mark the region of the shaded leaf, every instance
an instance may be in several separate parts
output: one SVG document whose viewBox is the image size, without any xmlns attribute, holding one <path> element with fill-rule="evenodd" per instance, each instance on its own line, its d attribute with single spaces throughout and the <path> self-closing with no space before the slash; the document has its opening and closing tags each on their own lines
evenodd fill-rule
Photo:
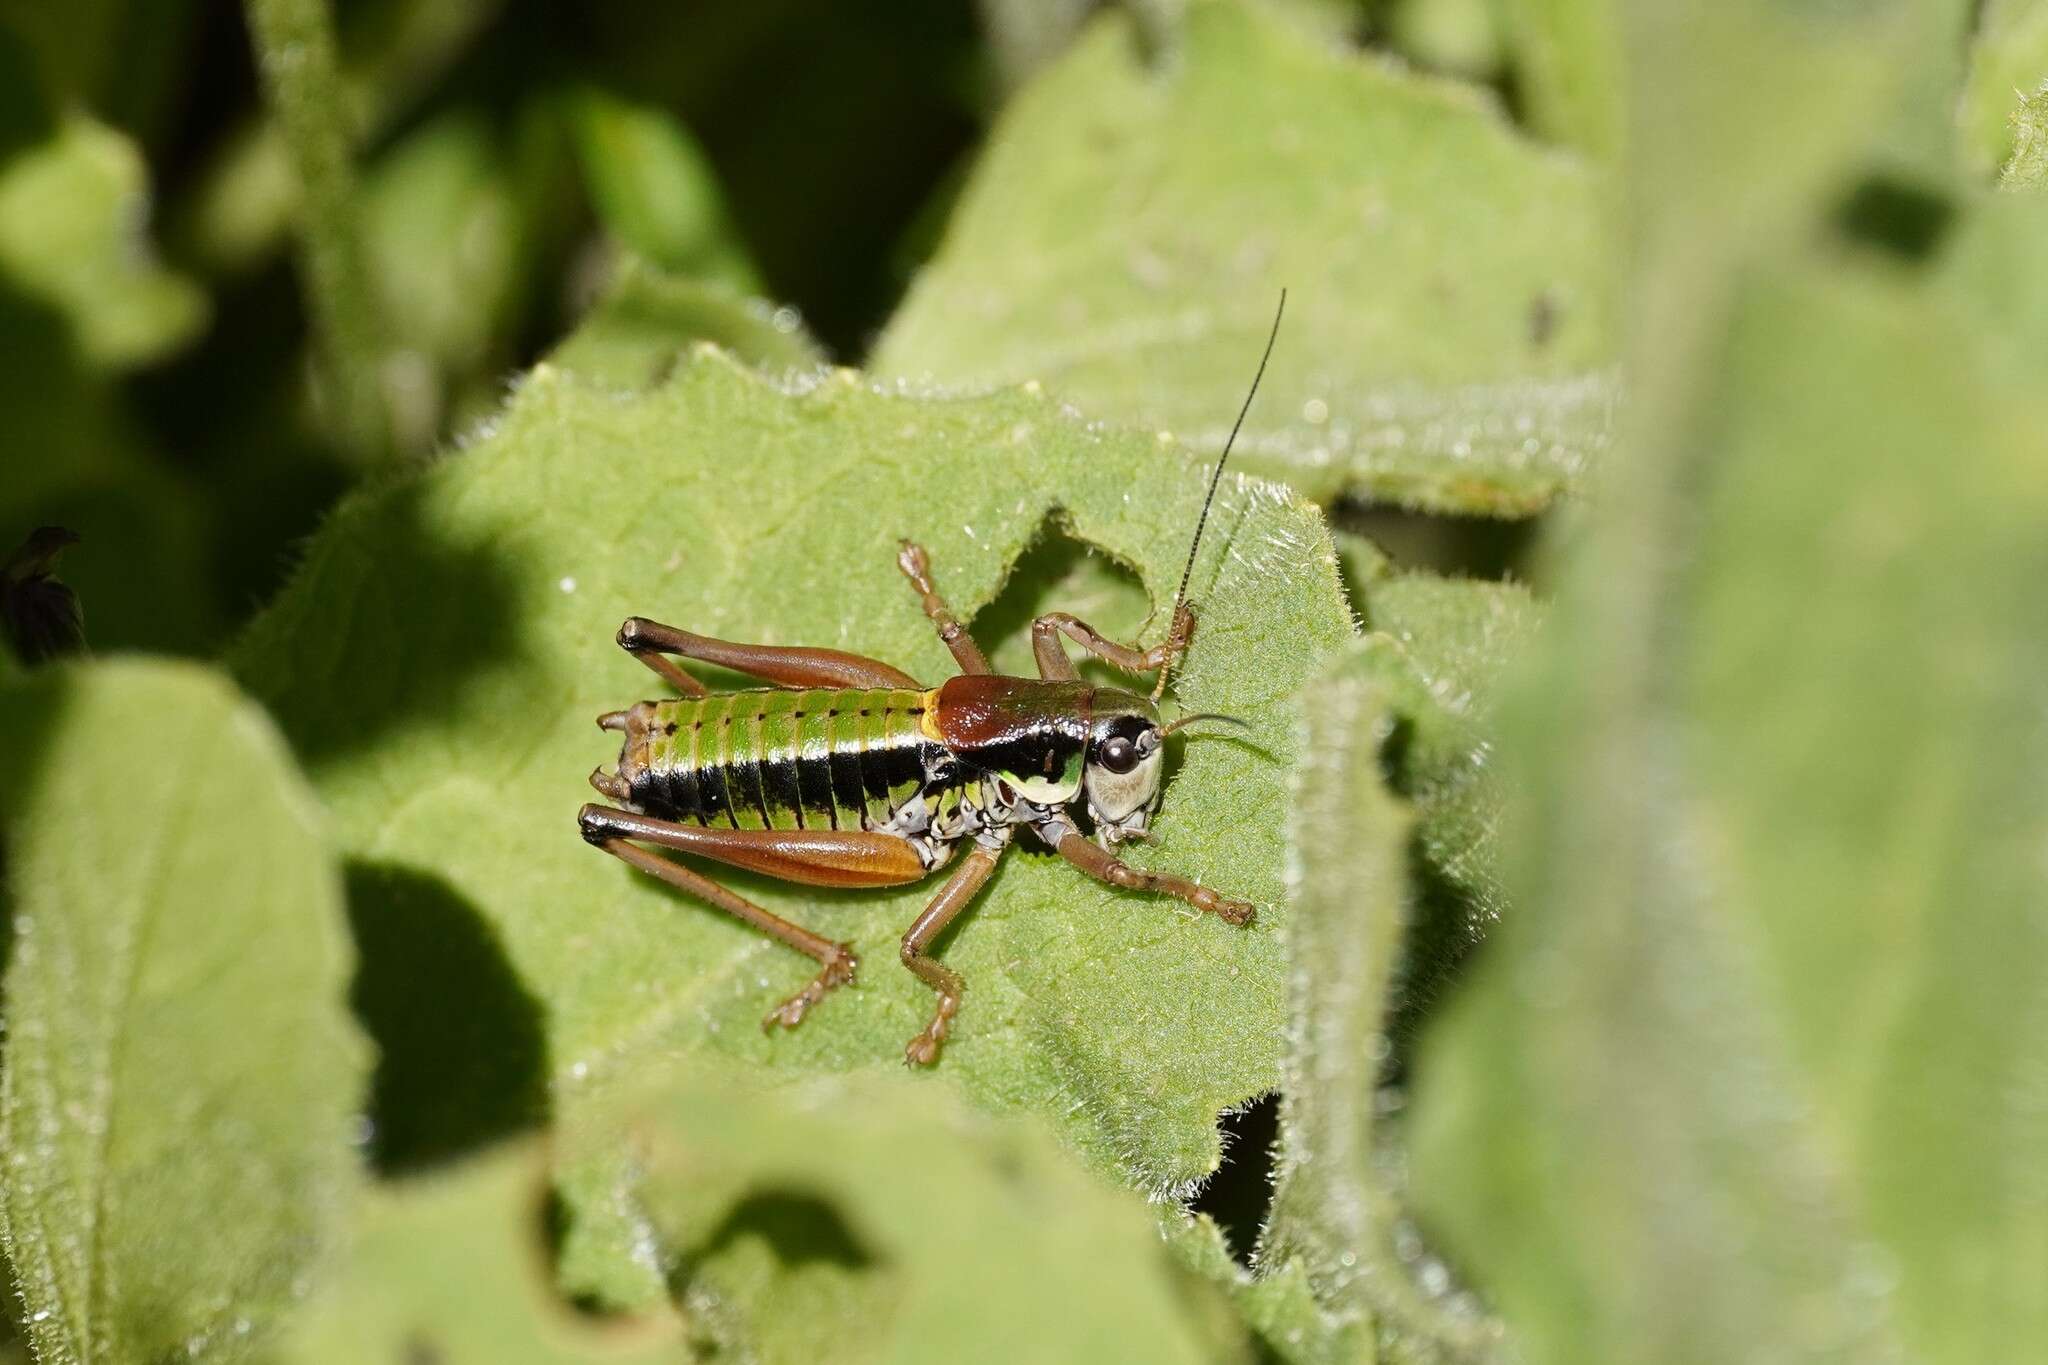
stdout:
<svg viewBox="0 0 2048 1365">
<path fill-rule="evenodd" d="M 1621 6 L 1634 285 L 1630 291 L 1632 449 L 1677 429 L 1679 404 L 1709 356 L 1694 349 L 1714 345 L 1739 263 L 1799 241 L 1843 192 L 1872 148 L 1874 132 L 1897 106 L 1930 10 L 1881 0 L 1817 6 L 1802 0 L 1673 0 L 1665 4 Z M 1650 447 L 1630 462 L 1648 481 L 1665 477 L 1664 454 Z"/>
<path fill-rule="evenodd" d="M 876 371 L 956 387 L 1038 380 L 1096 417 L 1180 433 L 1201 450 L 1220 450 L 1283 285 L 1292 286 L 1288 322 L 1240 447 L 1247 468 L 1284 478 L 1315 499 L 1346 490 L 1431 509 L 1519 516 L 1542 507 L 1574 481 L 1604 444 L 1615 390 L 1608 374 L 1608 262 L 1595 177 L 1576 159 L 1522 142 L 1478 96 L 1315 41 L 1264 10 L 1197 1 L 1171 63 L 1145 68 L 1125 17 L 1106 15 L 1011 103 L 969 185 L 938 257 L 918 280 L 872 358 Z"/>
<path fill-rule="evenodd" d="M 1469 994 L 1421 1060 L 1415 1183 L 1435 1224 L 1498 1296 L 1533 1360 L 1979 1359 L 2038 1355 L 2048 1339 L 2048 1218 L 2034 1159 L 2048 1133 L 2033 1082 L 2048 1068 L 2042 903 L 2044 618 L 2040 394 L 1938 306 L 1895 283 L 1780 274 L 1745 291 L 1719 375 L 1703 388 L 1673 458 L 1695 495 L 1681 545 L 1656 544 L 1677 579 L 1656 607 L 1611 587 L 1641 502 L 1606 523 L 1553 614 L 1542 682 L 1514 707 L 1509 736 L 1523 772 L 1513 916 Z"/>
<path fill-rule="evenodd" d="M 0 162 L 0 282 L 55 310 L 68 321 L 84 359 L 97 366 L 122 367 L 153 360 L 188 341 L 206 323 L 207 297 L 190 281 L 159 266 L 144 233 L 149 210 L 145 167 L 133 144 L 118 133 L 80 114 L 60 118 L 47 139 Z"/>
<path fill-rule="evenodd" d="M 1616 161 L 1624 149 L 1627 96 L 1622 84 L 1623 37 L 1616 0 L 1507 0 L 1499 6 L 1504 37 L 1531 128 L 1543 135 L 1587 151 L 1606 164 Z"/>
<path fill-rule="evenodd" d="M 379 311 L 395 340 L 449 366 L 473 365 L 482 358 L 494 332 L 502 326 L 518 260 L 515 191 L 505 170 L 506 154 L 481 110 L 458 108 L 428 121 L 391 146 L 363 178 L 362 206 L 365 246 Z"/>
<path fill-rule="evenodd" d="M 45 1361 L 244 1356 L 303 1284 L 354 1182 L 349 1133 L 367 1058 L 344 1005 L 351 958 L 342 936 L 340 887 L 314 804 L 265 718 L 213 675 L 193 667 L 134 662 L 44 671 L 0 705 L 0 803 L 4 803 L 13 939 L 6 977 L 8 1024 L 0 1083 L 0 1148 L 6 1152 L 0 1224 L 33 1344 Z"/>
<path fill-rule="evenodd" d="M 768 1360 L 947 1362 L 983 1358 L 1159 1362 L 1229 1359 L 1238 1329 L 1214 1294 L 1175 1266 L 1151 1218 L 1126 1195 L 1085 1172 L 1040 1129 L 975 1116 L 898 1072 L 763 1093 L 740 1078 L 700 1079 L 629 1109 L 637 1161 L 646 1171 L 640 1196 L 656 1234 L 676 1259 L 672 1273 L 701 1349 Z"/>
<path fill-rule="evenodd" d="M 381 370 L 389 341 L 374 295 L 353 157 L 358 124 L 357 113 L 340 76 L 332 15 L 324 0 L 248 0 L 245 13 L 266 103 L 277 127 L 296 188 L 300 283 L 326 371 L 331 426 L 357 457 L 370 462 L 393 454 L 395 432 Z"/>
<path fill-rule="evenodd" d="M 640 1323 L 604 1324 L 575 1312 L 552 1290 L 543 1230 L 547 1191 L 545 1158 L 539 1147 L 521 1145 L 500 1150 L 462 1166 L 376 1188 L 360 1205 L 349 1250 L 327 1282 L 293 1322 L 277 1358 L 293 1365 L 348 1365 L 367 1360 L 455 1365 L 622 1365 L 691 1359 L 675 1319 L 664 1312 Z"/>
<path fill-rule="evenodd" d="M 1181 450 L 1144 436 L 1087 427 L 1028 391 L 938 402 L 871 390 L 843 372 L 799 393 L 778 388 L 716 353 L 693 352 L 663 384 L 632 394 L 551 365 L 533 371 L 488 436 L 459 457 L 350 502 L 315 541 L 297 581 L 238 649 L 238 666 L 300 745 L 350 854 L 440 877 L 491 924 L 514 971 L 545 1009 L 557 1119 L 572 1134 L 587 1099 L 652 1056 L 703 1049 L 786 1073 L 894 1067 L 931 1010 L 931 993 L 893 963 L 896 942 L 934 888 L 843 895 L 742 880 L 746 895 L 855 944 L 868 960 L 859 988 L 834 995 L 794 1034 L 763 1036 L 762 1013 L 812 976 L 807 960 L 607 859 L 576 837 L 584 774 L 613 755 L 591 718 L 662 688 L 611 642 L 621 618 L 640 612 L 730 639 L 813 643 L 868 652 L 935 681 L 953 670 L 892 561 L 898 535 L 926 543 L 941 587 L 963 614 L 985 605 L 1049 519 L 1136 570 L 1160 631 L 1205 482 Z M 1222 709 L 1252 722 L 1252 743 L 1191 742 L 1170 785 L 1156 843 L 1130 855 L 1230 885 L 1266 915 L 1249 930 L 1093 884 L 1047 856 L 1014 852 L 942 954 L 967 979 L 968 997 L 936 1077 L 991 1107 L 1043 1113 L 1097 1162 L 1154 1194 L 1181 1193 L 1216 1164 L 1216 1113 L 1272 1086 L 1280 1034 L 1279 862 L 1293 695 L 1350 630 L 1327 533 L 1314 511 L 1263 484 L 1226 484 L 1193 582 L 1202 622 L 1176 692 L 1189 709 Z M 578 1290 L 629 1302 L 657 1292 L 597 1172 L 568 1186 L 567 1276 Z M 1056 607 L 1017 581 L 1024 602 Z"/>
<path fill-rule="evenodd" d="M 715 281 L 742 291 L 759 290 L 760 281 L 726 208 L 713 166 L 682 123 L 658 108 L 635 104 L 595 88 L 585 88 L 568 100 L 567 113 L 590 196 L 605 225 L 634 253 L 675 274 Z"/>
<path fill-rule="evenodd" d="M 0 411 L 7 415 L 0 428 L 0 538 L 13 545 L 39 525 L 60 525 L 81 537 L 62 562 L 62 579 L 77 596 L 90 640 L 99 648 L 190 649 L 206 647 L 219 627 L 217 604 L 205 572 L 205 510 L 189 481 L 165 469 L 138 446 L 138 437 L 125 418 L 113 375 L 81 356 L 75 331 L 58 310 L 30 302 L 0 283 Z"/>
<path fill-rule="evenodd" d="M 1396 792 L 1416 806 L 1418 852 L 1429 876 L 1457 898 L 1463 918 L 1460 948 L 1474 945 L 1501 916 L 1506 900 L 1497 869 L 1496 829 L 1505 793 L 1492 760 L 1493 709 L 1499 685 L 1510 664 L 1526 650 L 1538 624 L 1538 608 L 1521 585 L 1408 573 L 1385 577 L 1367 588 L 1368 635 L 1362 665 L 1384 688 L 1386 705 L 1399 722 L 1388 755 Z"/>
<path fill-rule="evenodd" d="M 1499 66 L 1502 54 L 1501 5 L 1494 0 L 1394 0 L 1386 19 L 1387 37 L 1396 49 L 1429 70 L 1484 79 Z"/>
</svg>

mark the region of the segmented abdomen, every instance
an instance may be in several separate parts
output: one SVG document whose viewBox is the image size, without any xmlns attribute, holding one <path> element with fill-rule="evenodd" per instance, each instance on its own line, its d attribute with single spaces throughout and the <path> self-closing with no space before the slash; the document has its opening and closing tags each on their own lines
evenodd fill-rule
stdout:
<svg viewBox="0 0 2048 1365">
<path fill-rule="evenodd" d="M 931 741 L 921 724 L 934 694 L 915 690 L 764 689 L 641 704 L 632 709 L 619 769 L 636 807 L 664 818 L 745 829 L 855 829 L 879 827 L 924 785 Z"/>
</svg>

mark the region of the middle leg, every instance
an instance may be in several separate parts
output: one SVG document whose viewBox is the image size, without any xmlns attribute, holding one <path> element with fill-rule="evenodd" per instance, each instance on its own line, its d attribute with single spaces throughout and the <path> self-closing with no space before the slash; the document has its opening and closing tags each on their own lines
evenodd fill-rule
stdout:
<svg viewBox="0 0 2048 1365">
<path fill-rule="evenodd" d="M 937 993 L 938 1000 L 932 1020 L 906 1047 L 906 1064 L 929 1065 L 935 1061 L 958 1008 L 964 985 L 960 976 L 928 954 L 928 947 L 954 918 L 968 905 L 993 872 L 1001 852 L 976 844 L 958 869 L 903 937 L 900 953 L 903 964 Z"/>
<path fill-rule="evenodd" d="M 994 671 L 977 644 L 956 618 L 932 582 L 926 552 L 913 542 L 904 539 L 900 544 L 898 565 L 919 595 L 922 608 L 964 674 L 987 674 Z"/>
</svg>

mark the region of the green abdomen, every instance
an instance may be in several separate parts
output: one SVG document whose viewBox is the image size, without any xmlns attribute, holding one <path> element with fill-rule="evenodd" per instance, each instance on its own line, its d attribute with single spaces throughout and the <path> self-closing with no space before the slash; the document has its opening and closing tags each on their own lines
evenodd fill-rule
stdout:
<svg viewBox="0 0 2048 1365">
<path fill-rule="evenodd" d="M 746 829 L 856 829 L 878 827 L 924 784 L 928 751 L 935 747 L 921 726 L 933 694 L 915 690 L 764 689 L 642 704 L 636 707 L 619 767 L 634 804 L 649 814 L 676 820 Z"/>
</svg>

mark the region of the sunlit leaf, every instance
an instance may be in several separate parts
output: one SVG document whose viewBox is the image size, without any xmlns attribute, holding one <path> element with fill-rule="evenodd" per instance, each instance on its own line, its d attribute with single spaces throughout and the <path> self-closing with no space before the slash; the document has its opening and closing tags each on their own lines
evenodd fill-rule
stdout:
<svg viewBox="0 0 2048 1365">
<path fill-rule="evenodd" d="M 352 965 L 342 926 L 340 884 L 315 805 L 266 719 L 215 676 L 190 666 L 138 663 L 47 669 L 0 700 L 0 811 L 4 811 L 12 942 L 5 982 L 8 1025 L 0 1083 L 0 1226 L 30 1338 L 42 1360 L 232 1359 L 249 1353 L 312 1272 L 353 1185 L 352 1120 L 368 1058 L 343 1002 Z"/>
<path fill-rule="evenodd" d="M 352 1365 L 364 1361 L 434 1362 L 438 1365 L 633 1365 L 690 1359 L 679 1322 L 663 1311 L 642 1322 L 603 1323 L 579 1314 L 553 1290 L 544 1235 L 548 1191 L 546 1159 L 538 1146 L 514 1146 L 456 1168 L 379 1187 L 366 1196 L 356 1216 L 349 1249 L 291 1326 L 277 1358 L 292 1365 Z"/>
<path fill-rule="evenodd" d="M 787 392 L 715 353 L 695 351 L 656 386 L 632 393 L 551 365 L 531 373 L 490 434 L 459 456 L 350 502 L 312 544 L 299 579 L 238 649 L 239 668 L 298 744 L 352 857 L 435 879 L 454 913 L 477 917 L 543 1011 L 557 1120 L 573 1131 L 585 1100 L 653 1056 L 703 1048 L 784 1075 L 894 1067 L 931 1010 L 931 993 L 895 964 L 896 943 L 934 887 L 846 896 L 741 879 L 746 895 L 855 944 L 866 960 L 859 987 L 830 997 L 796 1033 L 763 1036 L 761 1015 L 813 974 L 808 960 L 608 859 L 578 839 L 574 817 L 591 767 L 616 755 L 592 718 L 663 688 L 611 642 L 620 619 L 639 612 L 731 639 L 814 644 L 868 652 L 935 682 L 953 670 L 893 561 L 899 535 L 921 539 L 955 608 L 971 614 L 994 599 L 1016 560 L 1053 525 L 1137 572 L 1158 638 L 1204 488 L 1203 471 L 1170 443 L 1078 423 L 1043 396 L 1020 390 L 960 401 L 899 397 L 839 373 L 807 391 Z M 1156 841 L 1130 855 L 1225 885 L 1259 905 L 1262 919 L 1244 930 L 1154 899 L 1103 889 L 1045 854 L 1014 852 L 942 953 L 967 979 L 967 999 L 932 1083 L 958 1087 L 985 1106 L 1041 1113 L 1103 1168 L 1156 1195 L 1183 1192 L 1217 1161 L 1216 1113 L 1272 1087 L 1281 1036 L 1280 857 L 1295 694 L 1350 630 L 1327 533 L 1315 512 L 1269 486 L 1226 480 L 1192 584 L 1201 622 L 1176 690 L 1183 705 L 1246 717 L 1251 742 L 1192 741 L 1170 782 Z M 656 1290 L 600 1180 L 569 1186 L 568 1276 L 578 1289 L 631 1301 Z M 1003 592 L 1009 620 L 1061 605 L 1048 584 L 1014 579 Z"/>
<path fill-rule="evenodd" d="M 706 1077 L 639 1102 L 625 1114 L 642 1179 L 635 1195 L 666 1255 L 700 1350 L 775 1360 L 951 1362 L 981 1358 L 1157 1362 L 1229 1359 L 1240 1351 L 1241 1332 L 1217 1294 L 1177 1267 L 1143 1207 L 1079 1168 L 1041 1129 L 975 1115 L 896 1070 L 895 1074 L 827 1081 L 764 1094 L 740 1078 Z"/>
<path fill-rule="evenodd" d="M 1202 450 L 1220 450 L 1284 286 L 1291 288 L 1288 321 L 1240 447 L 1246 468 L 1285 478 L 1311 498 L 1346 490 L 1431 509 L 1518 516 L 1540 508 L 1573 483 L 1604 446 L 1616 390 L 1608 370 L 1610 265 L 1596 177 L 1575 157 L 1526 142 L 1478 95 L 1315 40 L 1264 10 L 1197 0 L 1170 60 L 1146 67 L 1128 19 L 1106 15 L 1011 102 L 969 184 L 936 260 L 919 278 L 872 359 L 879 373 L 969 388 L 1037 379 L 1093 416 L 1176 432 Z"/>
</svg>

